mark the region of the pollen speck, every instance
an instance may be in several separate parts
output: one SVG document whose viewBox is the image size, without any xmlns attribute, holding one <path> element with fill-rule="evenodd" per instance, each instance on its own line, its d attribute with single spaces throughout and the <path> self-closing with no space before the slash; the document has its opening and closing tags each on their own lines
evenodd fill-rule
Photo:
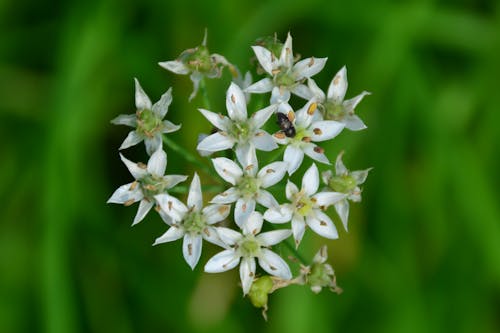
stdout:
<svg viewBox="0 0 500 333">
<path fill-rule="evenodd" d="M 320 223 L 321 226 L 326 226 L 327 224 L 325 221 L 321 220 Z"/>
</svg>

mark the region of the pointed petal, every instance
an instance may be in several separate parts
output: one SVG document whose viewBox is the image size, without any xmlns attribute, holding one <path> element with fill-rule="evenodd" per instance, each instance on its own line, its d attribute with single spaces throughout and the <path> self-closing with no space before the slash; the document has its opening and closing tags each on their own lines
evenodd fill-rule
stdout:
<svg viewBox="0 0 500 333">
<path fill-rule="evenodd" d="M 136 127 L 137 125 L 137 118 L 135 114 L 126 115 L 122 114 L 111 120 L 111 123 L 117 125 L 124 125 L 132 127 Z"/>
<path fill-rule="evenodd" d="M 135 131 L 130 131 L 125 139 L 119 148 L 119 150 L 125 149 L 135 145 L 139 143 L 143 140 L 143 137 L 140 135 L 134 130 Z"/>
<path fill-rule="evenodd" d="M 325 185 L 328 185 L 329 181 L 332 177 L 332 173 L 333 174 L 331 170 L 327 170 L 327 171 L 322 172 L 322 179 Z"/>
<path fill-rule="evenodd" d="M 227 205 L 213 204 L 215 205 L 210 205 L 204 208 L 203 207 L 202 213 L 205 218 L 207 224 L 211 225 L 224 220 L 225 219 L 226 219 L 230 212 L 230 207 L 231 206 Z"/>
<path fill-rule="evenodd" d="M 121 154 L 120 155 L 121 159 L 131 174 L 135 179 L 140 179 L 146 176 L 147 176 L 147 170 L 140 167 L 135 163 L 127 159 Z"/>
<path fill-rule="evenodd" d="M 292 42 L 292 38 L 289 32 L 287 35 L 287 39 L 286 39 L 281 51 L 279 62 L 280 65 L 285 67 L 286 68 L 292 68 L 294 60 L 293 53 Z"/>
<path fill-rule="evenodd" d="M 235 151 L 238 162 L 240 162 L 242 166 L 246 167 L 256 161 L 257 161 L 255 146 L 250 142 L 245 142 L 243 143 L 238 143 L 237 142 Z"/>
<path fill-rule="evenodd" d="M 252 212 L 254 212 L 255 208 L 255 204 L 256 204 L 254 199 L 251 199 L 239 198 L 236 202 L 234 213 L 235 221 L 237 225 L 241 228 L 243 228 L 244 224 L 246 223 Z"/>
<path fill-rule="evenodd" d="M 185 75 L 189 73 L 189 68 L 181 62 L 176 60 L 171 61 L 159 62 L 159 65 L 164 68 L 174 73 L 182 75 Z"/>
<path fill-rule="evenodd" d="M 210 201 L 211 203 L 220 204 L 227 204 L 235 202 L 240 196 L 239 191 L 234 187 L 232 187 L 227 190 L 217 195 Z"/>
<path fill-rule="evenodd" d="M 306 100 L 310 100 L 311 98 L 315 97 L 309 88 L 309 87 L 303 84 L 298 84 L 300 85 L 297 85 L 291 89 L 291 93 L 295 94 L 295 95 L 300 97 Z"/>
<path fill-rule="evenodd" d="M 232 229 L 231 229 L 224 227 L 218 227 L 217 230 L 218 235 L 220 238 L 226 245 L 231 246 L 236 244 L 242 237 L 242 235 L 238 232 Z"/>
<path fill-rule="evenodd" d="M 285 150 L 283 160 L 288 163 L 288 172 L 290 175 L 294 173 L 300 166 L 303 160 L 304 156 L 304 152 L 299 148 L 295 146 L 290 145 L 289 144 Z"/>
<path fill-rule="evenodd" d="M 313 133 L 311 137 L 312 141 L 319 142 L 329 140 L 333 138 L 339 134 L 345 126 L 343 123 L 329 120 L 323 121 L 317 121 L 311 124 L 311 126 Z"/>
<path fill-rule="evenodd" d="M 191 102 L 192 100 L 197 94 L 199 88 L 200 82 L 203 78 L 203 76 L 201 73 L 194 71 L 190 76 L 190 80 L 192 81 L 193 85 L 193 91 L 189 97 L 188 101 Z"/>
<path fill-rule="evenodd" d="M 164 234 L 156 239 L 153 245 L 157 245 L 162 243 L 171 242 L 179 239 L 183 237 L 185 233 L 184 229 L 174 225 L 174 226 L 170 227 Z"/>
<path fill-rule="evenodd" d="M 198 109 L 209 122 L 217 128 L 223 131 L 228 131 L 230 127 L 231 123 L 231 121 L 225 116 L 203 109 Z"/>
<path fill-rule="evenodd" d="M 267 107 L 256 112 L 251 116 L 250 121 L 253 127 L 257 129 L 263 126 L 268 120 L 275 112 L 277 110 L 277 106 L 275 105 L 271 105 Z"/>
<path fill-rule="evenodd" d="M 167 190 L 175 186 L 180 183 L 185 181 L 188 177 L 183 175 L 168 175 L 163 177 L 163 178 L 167 185 L 168 183 Z"/>
<path fill-rule="evenodd" d="M 278 255 L 272 251 L 267 249 L 262 249 L 262 254 L 259 258 L 259 265 L 268 273 L 272 275 L 280 277 L 284 279 L 291 279 L 292 275 L 289 267 L 287 263 Z"/>
<path fill-rule="evenodd" d="M 160 194 L 155 196 L 156 201 L 162 210 L 172 219 L 174 223 L 181 221 L 184 217 L 188 210 L 188 209 L 181 201 L 174 197 L 167 194 Z"/>
<path fill-rule="evenodd" d="M 286 196 L 288 200 L 292 201 L 295 194 L 299 192 L 299 190 L 297 186 L 289 180 L 288 181 L 286 187 Z"/>
<path fill-rule="evenodd" d="M 244 91 L 248 93 L 257 93 L 257 94 L 270 92 L 273 89 L 274 85 L 271 79 L 269 78 L 264 78 L 254 83 L 247 87 Z"/>
<path fill-rule="evenodd" d="M 340 152 L 336 159 L 335 170 L 336 170 L 336 174 L 337 176 L 344 175 L 348 174 L 349 172 L 347 168 L 345 166 L 342 160 L 343 155 L 344 151 Z"/>
<path fill-rule="evenodd" d="M 267 246 L 272 246 L 279 243 L 285 239 L 292 235 L 292 231 L 289 229 L 283 229 L 279 230 L 275 230 L 267 232 L 262 233 L 256 236 L 256 237 L 262 244 L 264 246 L 269 247 Z"/>
<path fill-rule="evenodd" d="M 216 171 L 224 180 L 234 185 L 237 183 L 243 174 L 243 172 L 239 166 L 236 163 L 229 159 L 224 157 L 221 157 L 212 159 L 213 164 Z"/>
<path fill-rule="evenodd" d="M 292 217 L 292 211 L 287 205 L 283 205 L 278 208 L 276 208 L 272 207 L 265 211 L 264 216 L 263 216 L 265 220 L 270 222 L 279 224 L 286 223 L 290 221 Z"/>
<path fill-rule="evenodd" d="M 208 136 L 201 141 L 198 145 L 196 149 L 198 150 L 214 152 L 228 149 L 233 147 L 235 140 L 227 135 L 224 135 L 218 132 Z"/>
<path fill-rule="evenodd" d="M 169 107 L 172 101 L 172 88 L 169 88 L 161 97 L 159 101 L 155 103 L 152 107 L 152 111 L 162 120 L 167 113 Z"/>
<path fill-rule="evenodd" d="M 133 183 L 126 184 L 119 187 L 112 195 L 108 200 L 107 203 L 123 204 L 127 202 L 135 202 L 143 199 L 143 194 L 136 182 L 131 182 Z M 130 189 L 134 186 L 134 190 Z"/>
<path fill-rule="evenodd" d="M 313 144 L 309 144 L 304 147 L 304 153 L 310 157 L 311 158 L 319 162 L 330 165 L 330 163 L 328 159 L 324 153 L 321 153 L 317 151 L 317 145 Z"/>
<path fill-rule="evenodd" d="M 249 216 L 245 223 L 244 223 L 242 227 L 243 233 L 244 235 L 248 235 L 251 234 L 256 235 L 260 232 L 262 227 L 263 221 L 262 215 L 258 212 L 253 211 Z"/>
<path fill-rule="evenodd" d="M 271 151 L 278 148 L 278 146 L 275 141 L 273 137 L 268 133 L 266 131 L 260 130 L 261 131 L 257 131 L 253 138 L 251 140 L 256 149 L 264 151 Z"/>
<path fill-rule="evenodd" d="M 163 126 L 162 133 L 171 133 L 176 131 L 180 129 L 181 127 L 181 125 L 176 125 L 171 122 L 167 120 L 165 120 L 162 122 Z"/>
<path fill-rule="evenodd" d="M 190 209 L 194 207 L 195 211 L 200 211 L 202 208 L 203 202 L 202 197 L 201 186 L 199 177 L 196 172 L 193 177 L 193 179 L 190 186 L 187 201 L 187 205 Z"/>
<path fill-rule="evenodd" d="M 347 200 L 343 200 L 336 202 L 334 205 L 336 211 L 341 220 L 346 231 L 348 231 L 348 224 L 349 208 L 349 204 Z"/>
<path fill-rule="evenodd" d="M 365 91 L 362 92 L 362 93 L 358 95 L 351 99 L 347 100 L 343 102 L 343 105 L 347 113 L 353 112 L 353 111 L 359 103 L 366 95 L 370 95 L 372 93 Z"/>
<path fill-rule="evenodd" d="M 272 75 L 273 66 L 272 59 L 272 55 L 270 51 L 265 48 L 261 46 L 252 46 L 252 48 L 259 62 L 262 67 L 268 74 Z"/>
<path fill-rule="evenodd" d="M 308 168 L 306 172 L 304 174 L 302 181 L 302 188 L 308 196 L 312 196 L 314 194 L 318 191 L 319 183 L 319 172 L 317 166 L 313 163 L 310 168 Z"/>
<path fill-rule="evenodd" d="M 152 175 L 158 176 L 162 176 L 164 175 L 167 163 L 167 156 L 164 150 L 162 149 L 157 149 L 151 156 L 148 162 L 147 167 L 147 171 Z"/>
<path fill-rule="evenodd" d="M 370 171 L 373 169 L 371 168 L 367 169 L 358 171 L 354 171 L 350 174 L 355 180 L 357 185 L 363 184 L 365 182 L 369 172 Z"/>
<path fill-rule="evenodd" d="M 266 190 L 260 189 L 257 195 L 256 200 L 259 204 L 267 208 L 276 207 L 280 206 L 272 194 Z"/>
<path fill-rule="evenodd" d="M 316 58 L 312 57 L 310 58 L 304 59 L 296 63 L 293 67 L 292 71 L 297 81 L 314 76 L 322 70 L 326 64 L 327 58 Z"/>
<path fill-rule="evenodd" d="M 330 239 L 338 239 L 338 233 L 333 223 L 329 217 L 318 209 L 315 209 L 315 214 L 308 215 L 306 218 L 306 222 L 309 227 L 315 232 L 321 236 Z"/>
<path fill-rule="evenodd" d="M 298 247 L 303 237 L 305 230 L 305 222 L 303 217 L 295 213 L 292 217 L 291 223 L 292 231 L 295 242 L 296 247 Z"/>
<path fill-rule="evenodd" d="M 137 79 L 134 79 L 135 83 L 135 100 L 136 108 L 139 110 L 147 109 L 151 109 L 152 105 L 152 104 L 149 98 L 145 93 Z"/>
<path fill-rule="evenodd" d="M 199 235 L 193 235 L 189 233 L 185 233 L 183 241 L 183 254 L 184 258 L 188 264 L 193 270 L 198 262 L 201 255 L 202 247 L 202 236 L 198 234 Z"/>
<path fill-rule="evenodd" d="M 245 295 L 249 292 L 255 276 L 255 271 L 256 267 L 255 260 L 254 258 L 244 258 L 241 260 L 240 269 L 240 278 L 242 285 L 243 292 Z"/>
<path fill-rule="evenodd" d="M 308 81 L 308 87 L 310 91 L 316 102 L 320 102 L 321 103 L 325 101 L 326 99 L 325 93 L 320 89 L 314 80 L 315 79 L 309 78 Z"/>
<path fill-rule="evenodd" d="M 237 266 L 240 260 L 240 256 L 236 255 L 235 251 L 232 249 L 228 249 L 230 250 L 225 250 L 217 254 L 210 259 L 206 264 L 203 270 L 208 273 L 218 273 L 230 270 Z"/>
<path fill-rule="evenodd" d="M 162 137 L 160 133 L 156 133 L 152 138 L 146 138 L 144 139 L 146 150 L 147 151 L 148 155 L 152 155 L 153 153 L 159 149 L 162 149 Z"/>
<path fill-rule="evenodd" d="M 145 199 L 144 199 L 140 201 L 139 207 L 133 222 L 132 225 L 133 226 L 137 224 L 142 221 L 147 214 L 150 210 L 153 207 L 154 203 L 149 201 Z"/>
<path fill-rule="evenodd" d="M 347 71 L 344 65 L 336 74 L 332 80 L 330 84 L 328 89 L 327 96 L 328 100 L 332 100 L 338 104 L 342 102 L 345 96 L 347 89 L 348 85 L 347 76 Z"/>
<path fill-rule="evenodd" d="M 264 167 L 258 172 L 257 176 L 261 181 L 261 188 L 267 188 L 274 185 L 282 180 L 287 171 L 287 162 L 278 161 L 271 163 Z"/>
<path fill-rule="evenodd" d="M 367 127 L 361 119 L 356 115 L 346 115 L 342 121 L 345 125 L 345 127 L 352 131 L 359 131 L 367 128 Z"/>
<path fill-rule="evenodd" d="M 247 121 L 247 113 L 246 100 L 243 92 L 239 86 L 232 82 L 231 83 L 226 95 L 226 106 L 228 113 L 230 119 L 234 121 Z"/>
<path fill-rule="evenodd" d="M 344 193 L 334 192 L 320 192 L 315 194 L 313 197 L 316 201 L 316 205 L 319 207 L 323 207 L 321 206 L 327 207 L 341 200 L 345 199 L 346 195 Z"/>
<path fill-rule="evenodd" d="M 271 104 L 276 104 L 285 103 L 287 104 L 291 96 L 289 90 L 284 87 L 274 87 L 272 90 L 271 98 L 270 100 Z"/>
<path fill-rule="evenodd" d="M 218 234 L 217 229 L 216 227 L 208 226 L 203 230 L 202 235 L 203 239 L 211 243 L 219 246 L 224 248 L 228 248 L 228 247 L 220 238 Z"/>
<path fill-rule="evenodd" d="M 300 109 L 295 113 L 296 116 L 295 125 L 304 128 L 308 128 L 311 124 L 315 114 L 319 113 L 317 110 L 317 104 L 314 99 L 311 99 Z"/>
</svg>

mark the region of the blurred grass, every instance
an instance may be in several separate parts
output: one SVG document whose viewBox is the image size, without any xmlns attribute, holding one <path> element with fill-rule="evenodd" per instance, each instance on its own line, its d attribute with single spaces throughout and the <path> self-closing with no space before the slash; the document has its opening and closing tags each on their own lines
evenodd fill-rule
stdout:
<svg viewBox="0 0 500 333">
<path fill-rule="evenodd" d="M 497 1 L 350 2 L 306 1 L 231 2 L 175 1 L 1 2 L 0 4 L 0 197 L 4 213 L 0 226 L 0 332 L 127 332 L 144 331 L 195 332 L 305 331 L 440 332 L 500 331 L 500 176 L 500 150 L 498 78 L 500 74 L 500 9 Z M 341 232 L 341 239 L 330 243 L 330 257 L 345 292 L 339 296 L 324 292 L 318 296 L 302 288 L 288 288 L 273 295 L 267 324 L 239 293 L 235 271 L 215 276 L 203 274 L 201 265 L 192 273 L 182 259 L 180 243 L 151 248 L 152 241 L 166 229 L 153 214 L 137 227 L 129 228 L 135 209 L 104 204 L 114 189 L 130 179 L 116 151 L 127 130 L 108 123 L 116 114 L 133 112 L 133 77 L 138 77 L 153 100 L 172 85 L 175 97 L 168 116 L 174 123 L 183 123 L 183 131 L 170 137 L 190 149 L 196 145 L 196 133 L 210 129 L 195 109 L 202 101 L 186 102 L 192 87 L 187 77 L 174 76 L 158 67 L 156 62 L 175 58 L 182 50 L 197 45 L 208 27 L 210 50 L 225 55 L 244 70 L 250 68 L 251 42 L 260 36 L 292 31 L 296 53 L 330 57 L 325 70 L 316 77 L 323 88 L 344 63 L 349 68 L 349 97 L 365 89 L 374 92 L 357 107 L 369 130 L 358 133 L 343 133 L 328 148 L 330 158 L 344 148 L 346 165 L 353 169 L 375 166 L 365 186 L 363 203 L 352 206 L 350 233 Z M 214 110 L 223 109 L 225 82 L 210 80 L 208 84 Z M 196 168 L 186 164 L 178 153 L 169 153 L 170 172 L 191 174 Z M 305 235 L 304 251 L 311 256 L 323 242 L 313 235 Z M 146 159 L 141 148 L 124 152 L 133 160 Z M 202 262 L 217 249 L 205 247 Z"/>
</svg>

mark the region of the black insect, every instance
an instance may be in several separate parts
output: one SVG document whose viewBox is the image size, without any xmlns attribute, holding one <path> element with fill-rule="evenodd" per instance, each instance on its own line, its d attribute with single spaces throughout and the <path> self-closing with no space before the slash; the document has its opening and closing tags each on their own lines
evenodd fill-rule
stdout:
<svg viewBox="0 0 500 333">
<path fill-rule="evenodd" d="M 295 137 L 296 133 L 295 129 L 292 122 L 286 114 L 279 112 L 277 114 L 277 122 L 280 127 L 281 131 L 288 137 L 292 138 Z"/>
</svg>

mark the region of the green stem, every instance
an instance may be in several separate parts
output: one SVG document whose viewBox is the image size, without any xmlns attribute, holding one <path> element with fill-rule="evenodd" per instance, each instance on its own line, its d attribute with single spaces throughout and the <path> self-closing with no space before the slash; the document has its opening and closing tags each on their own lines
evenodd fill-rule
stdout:
<svg viewBox="0 0 500 333">
<path fill-rule="evenodd" d="M 213 171 L 204 163 L 195 156 L 169 138 L 165 136 L 163 136 L 163 142 L 171 149 L 176 152 L 187 161 L 196 165 L 202 169 L 205 173 L 209 175 L 213 175 Z"/>
<path fill-rule="evenodd" d="M 277 149 L 276 148 L 275 152 L 267 162 L 266 165 L 273 162 L 277 161 L 278 159 L 283 153 L 285 149 L 286 145 L 282 145 Z"/>
<path fill-rule="evenodd" d="M 304 265 L 308 265 L 308 263 L 301 254 L 297 251 L 296 247 L 287 240 L 282 241 L 285 245 L 294 256 L 296 258 Z M 275 230 L 279 230 L 278 229 L 274 227 L 275 226 L 269 223 L 266 225 L 269 225 L 271 229 Z"/>
<path fill-rule="evenodd" d="M 202 187 L 202 192 L 205 193 L 219 193 L 224 191 L 225 189 L 224 187 L 217 185 L 205 185 L 203 186 Z M 189 190 L 188 186 L 176 186 L 168 190 L 169 193 L 181 194 L 185 194 L 189 192 Z"/>
<path fill-rule="evenodd" d="M 211 107 L 210 101 L 208 96 L 208 92 L 205 80 L 205 77 L 203 77 L 200 81 L 200 85 L 199 87 L 203 98 L 203 102 L 204 106 L 207 110 L 212 110 Z"/>
</svg>

